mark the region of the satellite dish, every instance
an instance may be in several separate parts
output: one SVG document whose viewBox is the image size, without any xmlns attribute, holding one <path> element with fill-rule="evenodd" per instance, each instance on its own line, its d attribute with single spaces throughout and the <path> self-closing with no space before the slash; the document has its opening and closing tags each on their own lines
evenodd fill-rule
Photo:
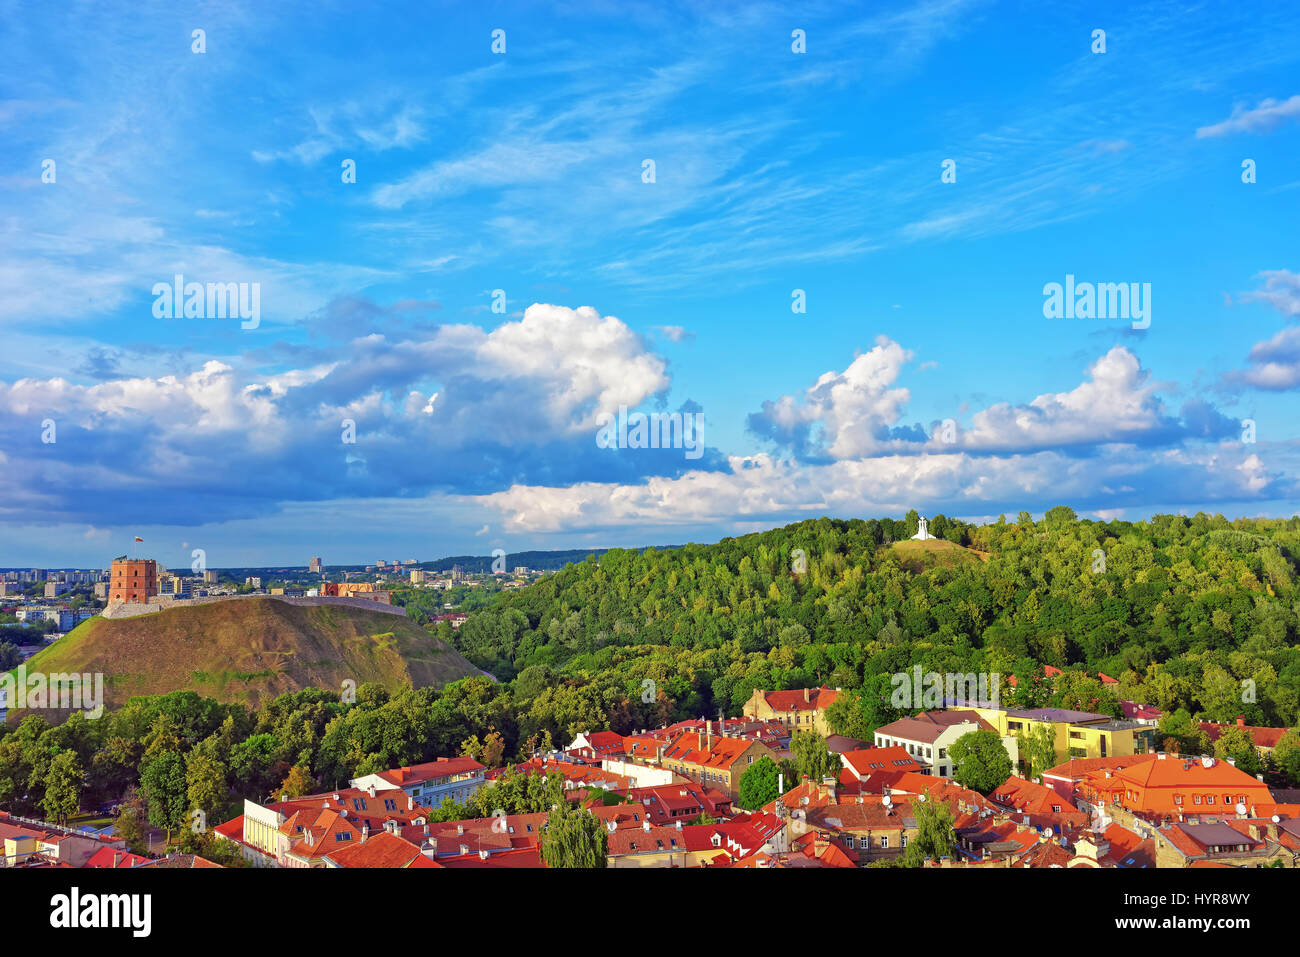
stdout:
<svg viewBox="0 0 1300 957">
<path fill-rule="evenodd" d="M 922 795 L 918 795 L 918 801 L 923 802 L 927 801 L 927 796 L 924 794 L 920 794 Z"/>
<path fill-rule="evenodd" d="M 891 797 L 887 794 L 882 796 L 881 801 L 884 806 L 888 807 L 892 805 L 892 801 Z"/>
<path fill-rule="evenodd" d="M 1247 812 L 1247 808 L 1245 804 L 1241 802 L 1236 804 L 1235 809 L 1236 813 L 1240 815 L 1245 815 Z"/>
<path fill-rule="evenodd" d="M 1044 831 L 1045 836 L 1050 840 L 1054 835 L 1054 831 L 1052 827 L 1047 827 Z"/>
<path fill-rule="evenodd" d="M 1272 818 L 1272 822 L 1276 824 L 1281 822 L 1280 816 L 1275 814 Z"/>
</svg>

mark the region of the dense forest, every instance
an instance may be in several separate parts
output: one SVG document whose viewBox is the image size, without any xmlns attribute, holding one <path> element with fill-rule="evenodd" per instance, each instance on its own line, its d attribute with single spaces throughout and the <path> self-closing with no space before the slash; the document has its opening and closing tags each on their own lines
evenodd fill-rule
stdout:
<svg viewBox="0 0 1300 957">
<path fill-rule="evenodd" d="M 1158 516 L 1144 522 L 1078 520 L 1070 508 L 1056 507 L 1036 523 L 1024 512 L 1014 521 L 975 526 L 937 516 L 930 520 L 930 533 L 979 553 L 985 559 L 915 569 L 891 544 L 914 535 L 919 518 L 840 521 L 823 518 L 709 545 L 690 545 L 667 552 L 614 550 L 572 566 L 525 590 L 501 594 L 490 608 L 475 612 L 459 630 L 441 633 L 472 661 L 504 679 L 571 688 L 608 710 L 616 731 L 652 722 L 661 715 L 736 714 L 754 688 L 778 689 L 820 684 L 867 691 L 868 711 L 888 720 L 887 709 L 876 707 L 890 675 L 920 664 L 926 672 L 1019 675 L 1027 695 L 1042 664 L 1071 670 L 1056 696 L 1113 709 L 1117 696 L 1222 721 L 1244 715 L 1250 724 L 1294 726 L 1300 706 L 1300 650 L 1297 646 L 1296 562 L 1300 557 L 1300 519 L 1228 521 L 1221 516 Z M 1119 686 L 1100 687 L 1098 671 L 1119 678 Z"/>
<path fill-rule="evenodd" d="M 1082 521 L 1060 506 L 1035 523 L 1028 515 L 979 527 L 934 516 L 930 532 L 970 552 L 949 551 L 965 560 L 924 563 L 893 546 L 914 534 L 918 519 L 857 521 L 813 520 L 712 545 L 603 553 L 520 590 L 498 592 L 457 630 L 442 622 L 435 632 L 500 680 L 471 677 L 442 688 L 409 689 L 395 694 L 364 684 L 346 704 L 335 692 L 310 689 L 281 696 L 254 710 L 185 692 L 137 699 L 97 721 L 77 715 L 59 726 L 34 713 L 0 732 L 0 808 L 66 820 L 82 809 L 125 800 L 119 827 L 138 835 L 144 820 L 173 833 L 187 830 L 194 809 L 216 822 L 237 811 L 240 800 L 339 786 L 357 774 L 452 754 L 469 754 L 495 767 L 569 740 L 579 731 L 610 728 L 623 733 L 687 717 L 737 713 L 752 691 L 824 684 L 847 690 L 830 715 L 836 730 L 862 738 L 900 714 L 889 705 L 890 676 L 920 664 L 925 672 L 1016 675 L 1017 689 L 1002 688 L 1005 704 L 1050 704 L 1116 713 L 1121 697 L 1152 704 L 1169 713 L 1162 730 L 1189 753 L 1209 747 L 1192 718 L 1294 727 L 1300 700 L 1296 565 L 1300 552 L 1300 521 L 1161 516 L 1140 523 Z M 1300 784 L 1300 739 L 1292 734 L 1279 767 Z M 1055 682 L 1043 681 L 1044 664 L 1066 670 Z M 1118 685 L 1100 683 L 1098 671 L 1118 678 Z"/>
</svg>

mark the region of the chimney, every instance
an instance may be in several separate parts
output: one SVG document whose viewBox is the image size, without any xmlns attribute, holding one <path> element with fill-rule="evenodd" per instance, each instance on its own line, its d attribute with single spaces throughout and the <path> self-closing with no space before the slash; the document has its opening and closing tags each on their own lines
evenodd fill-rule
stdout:
<svg viewBox="0 0 1300 957">
<path fill-rule="evenodd" d="M 408 810 L 413 810 L 415 806 L 414 796 L 408 794 Z"/>
<path fill-rule="evenodd" d="M 368 786 L 368 794 L 370 798 L 375 798 L 377 792 L 376 787 L 373 783 Z"/>
<path fill-rule="evenodd" d="M 1238 716 L 1236 719 L 1236 723 L 1237 727 L 1241 728 L 1245 726 L 1244 723 L 1244 716 Z"/>
<path fill-rule="evenodd" d="M 803 692 L 804 703 L 810 703 L 810 689 L 804 687 Z"/>
<path fill-rule="evenodd" d="M 367 841 L 369 834 L 369 825 L 363 825 L 361 831 L 361 843 L 365 843 Z"/>
<path fill-rule="evenodd" d="M 705 721 L 705 750 L 711 750 L 712 744 L 712 734 L 711 721 Z"/>
</svg>

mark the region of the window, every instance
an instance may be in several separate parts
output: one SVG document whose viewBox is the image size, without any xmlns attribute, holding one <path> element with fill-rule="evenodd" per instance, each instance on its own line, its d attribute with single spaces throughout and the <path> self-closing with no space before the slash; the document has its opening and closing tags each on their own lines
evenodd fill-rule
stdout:
<svg viewBox="0 0 1300 957">
<path fill-rule="evenodd" d="M 1193 801 L 1194 799 L 1194 805 L 1199 805 L 1202 803 L 1202 799 L 1201 795 L 1195 795 Z"/>
<path fill-rule="evenodd" d="M 1206 795 L 1206 803 L 1209 805 L 1213 805 L 1215 802 L 1215 795 Z"/>
<path fill-rule="evenodd" d="M 888 836 L 882 836 L 880 839 L 880 847 L 883 849 L 888 849 L 890 845 Z"/>
<path fill-rule="evenodd" d="M 869 836 L 861 836 L 858 840 L 858 845 L 860 849 L 869 849 L 870 845 L 870 840 Z"/>
<path fill-rule="evenodd" d="M 946 748 L 940 748 L 938 756 L 941 760 L 942 759 L 946 758 Z"/>
<path fill-rule="evenodd" d="M 907 845 L 907 835 L 904 833 L 901 838 L 900 847 L 905 849 Z"/>
</svg>

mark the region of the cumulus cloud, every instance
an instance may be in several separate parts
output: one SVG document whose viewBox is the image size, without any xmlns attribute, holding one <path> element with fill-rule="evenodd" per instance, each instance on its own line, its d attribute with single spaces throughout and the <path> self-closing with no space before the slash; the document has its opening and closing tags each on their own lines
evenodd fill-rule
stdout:
<svg viewBox="0 0 1300 957">
<path fill-rule="evenodd" d="M 681 526 L 748 521 L 774 523 L 827 514 L 839 517 L 896 514 L 913 507 L 924 509 L 943 508 L 955 514 L 985 514 L 1070 501 L 1083 510 L 1148 505 L 1153 485 L 1175 502 L 1238 501 L 1294 491 L 1294 483 L 1266 469 L 1257 455 L 1245 452 L 1239 444 L 1198 450 L 1172 449 L 1155 456 L 1133 447 L 1117 447 L 1104 459 L 1079 459 L 1055 451 L 992 457 L 962 453 L 888 456 L 818 465 L 803 465 L 765 455 L 731 458 L 729 471 L 654 478 L 634 486 L 587 482 L 567 488 L 517 486 L 479 499 L 502 515 L 506 533 L 551 533 L 581 529 Z"/>
<path fill-rule="evenodd" d="M 826 462 L 881 454 L 966 451 L 983 455 L 1090 447 L 1120 442 L 1154 446 L 1192 438 L 1221 438 L 1232 433 L 1237 425 L 1201 399 L 1188 402 L 1175 414 L 1158 395 L 1160 386 L 1141 366 L 1137 356 L 1124 346 L 1115 346 L 1087 370 L 1087 379 L 1069 391 L 1041 395 L 1024 404 L 1000 403 L 974 413 L 969 426 L 963 427 L 953 419 L 950 435 L 940 422 L 930 430 L 900 422 L 909 390 L 894 386 L 911 353 L 883 336 L 871 351 L 856 358 L 844 373 L 824 373 L 801 400 L 786 396 L 764 403 L 761 411 L 749 416 L 750 431 L 769 439 L 804 462 Z"/>
<path fill-rule="evenodd" d="M 663 400 L 670 385 L 665 361 L 648 350 L 641 337 L 620 320 L 587 307 L 573 308 L 537 303 L 519 318 L 489 331 L 470 325 L 421 326 L 405 339 L 374 332 L 348 342 L 301 350 L 309 364 L 267 372 L 245 359 L 211 359 L 182 375 L 123 377 L 82 386 L 59 377 L 0 383 L 0 446 L 12 451 L 14 466 L 0 474 L 0 498 L 11 521 L 101 521 L 103 501 L 111 501 L 119 520 L 198 523 L 266 513 L 288 499 L 489 492 L 520 481 L 566 484 L 589 479 L 629 481 L 717 463 L 716 452 L 688 463 L 679 449 L 645 449 L 634 455 L 613 454 L 595 444 L 599 414 Z M 57 423 L 57 442 L 41 444 L 39 423 L 49 417 Z M 288 347 L 278 355 L 282 367 L 295 351 Z"/>
<path fill-rule="evenodd" d="M 893 387 L 904 364 L 912 358 L 912 353 L 887 337 L 880 336 L 871 350 L 858 356 L 843 372 L 825 372 L 799 399 L 787 394 L 774 401 L 764 401 L 761 411 L 749 415 L 748 424 L 751 431 L 790 449 L 801 459 L 843 459 L 860 457 L 878 450 L 891 438 L 891 426 L 896 423 L 909 398 L 908 389 Z"/>
</svg>

